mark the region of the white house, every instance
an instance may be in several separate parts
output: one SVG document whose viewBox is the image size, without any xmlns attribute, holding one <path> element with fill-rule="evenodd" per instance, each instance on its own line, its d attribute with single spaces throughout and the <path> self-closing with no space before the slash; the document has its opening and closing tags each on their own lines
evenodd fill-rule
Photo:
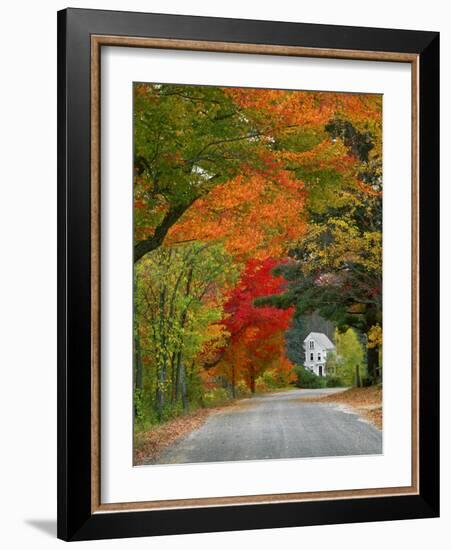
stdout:
<svg viewBox="0 0 451 550">
<path fill-rule="evenodd" d="M 304 364 L 305 368 L 319 376 L 326 376 L 326 361 L 328 352 L 335 350 L 335 346 L 324 333 L 310 332 L 304 341 L 305 359 Z"/>
</svg>

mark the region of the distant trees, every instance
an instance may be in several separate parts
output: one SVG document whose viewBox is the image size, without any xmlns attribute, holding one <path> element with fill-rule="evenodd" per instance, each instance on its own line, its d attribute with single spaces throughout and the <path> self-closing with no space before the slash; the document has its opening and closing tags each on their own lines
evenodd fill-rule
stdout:
<svg viewBox="0 0 451 550">
<path fill-rule="evenodd" d="M 347 386 L 360 386 L 366 377 L 367 373 L 364 360 L 365 356 L 364 349 L 356 333 L 353 329 L 349 328 L 343 333 L 336 331 L 335 335 L 336 351 L 328 353 L 326 365 L 326 371 L 329 376 L 333 376 L 338 378 Z"/>
</svg>

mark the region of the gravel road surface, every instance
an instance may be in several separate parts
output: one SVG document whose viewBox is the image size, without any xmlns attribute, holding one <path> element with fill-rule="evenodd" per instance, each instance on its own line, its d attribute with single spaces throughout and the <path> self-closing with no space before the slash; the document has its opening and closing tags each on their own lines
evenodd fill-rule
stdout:
<svg viewBox="0 0 451 550">
<path fill-rule="evenodd" d="M 302 389 L 264 395 L 239 401 L 237 405 L 210 416 L 205 424 L 164 451 L 154 463 L 164 464 L 173 463 L 191 463 L 283 458 L 328 457 L 378 454 L 382 453 L 382 432 L 344 406 L 328 403 L 304 402 L 299 398 L 343 391 L 340 389 L 302 390 Z"/>
</svg>

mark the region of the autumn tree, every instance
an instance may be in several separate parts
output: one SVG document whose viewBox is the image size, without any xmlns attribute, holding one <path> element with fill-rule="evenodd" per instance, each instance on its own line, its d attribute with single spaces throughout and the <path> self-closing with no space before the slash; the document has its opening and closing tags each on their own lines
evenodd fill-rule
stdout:
<svg viewBox="0 0 451 550">
<path fill-rule="evenodd" d="M 274 357 L 280 357 L 281 344 L 278 335 L 288 327 L 292 314 L 292 309 L 282 310 L 269 306 L 256 308 L 253 301 L 258 297 L 272 295 L 282 290 L 283 278 L 272 275 L 272 270 L 278 262 L 274 259 L 269 258 L 264 260 L 251 259 L 247 263 L 238 283 L 229 294 L 224 306 L 225 315 L 222 322 L 230 336 L 230 338 L 224 358 L 218 369 L 227 375 L 234 387 L 239 379 L 244 379 L 253 393 L 255 392 L 255 382 L 258 376 L 271 364 Z"/>
<path fill-rule="evenodd" d="M 263 136 L 257 120 L 249 115 L 244 117 L 239 107 L 223 89 L 216 87 L 199 87 L 165 84 L 137 84 L 134 88 L 134 155 L 135 241 L 134 256 L 136 261 L 162 244 L 169 230 L 197 199 L 205 195 L 218 184 L 228 181 L 239 174 L 243 163 L 258 166 L 260 161 L 260 147 Z"/>
<path fill-rule="evenodd" d="M 236 271 L 220 245 L 196 243 L 191 243 L 174 248 L 160 248 L 147 255 L 137 266 L 136 311 L 137 325 L 135 337 L 138 341 L 144 370 L 147 376 L 148 390 L 152 395 L 150 399 L 160 418 L 167 403 L 177 403 L 180 399 L 185 409 L 188 405 L 187 377 L 194 377 L 197 366 L 196 359 L 206 344 L 212 346 L 222 344 L 218 331 L 209 329 L 222 318 L 222 297 L 223 287 L 233 283 Z"/>
</svg>

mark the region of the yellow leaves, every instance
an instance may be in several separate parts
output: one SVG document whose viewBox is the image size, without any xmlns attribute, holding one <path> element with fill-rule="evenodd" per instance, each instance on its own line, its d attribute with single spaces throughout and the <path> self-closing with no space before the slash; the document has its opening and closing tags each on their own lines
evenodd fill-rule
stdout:
<svg viewBox="0 0 451 550">
<path fill-rule="evenodd" d="M 365 260 L 363 264 L 367 269 L 376 271 L 381 269 L 382 255 L 382 232 L 365 232 L 362 237 L 362 242 L 365 252 Z"/>
<path fill-rule="evenodd" d="M 213 323 L 204 328 L 203 339 L 203 343 L 202 348 L 196 357 L 196 361 L 201 364 L 209 363 L 215 359 L 221 351 L 227 344 L 229 336 L 230 336 L 225 327 L 219 323 Z"/>
<path fill-rule="evenodd" d="M 344 144 L 340 141 L 334 141 L 327 139 L 322 141 L 319 145 L 308 151 L 302 152 L 297 152 L 286 150 L 281 151 L 278 155 L 280 159 L 286 162 L 291 162 L 305 169 L 311 169 L 318 170 L 327 168 L 336 170 L 339 172 L 351 173 L 355 172 L 356 164 L 356 159 L 349 154 Z"/>
<path fill-rule="evenodd" d="M 307 235 L 300 242 L 305 246 L 309 253 L 311 261 L 319 268 L 338 269 L 345 263 L 354 263 L 369 271 L 379 271 L 381 267 L 382 255 L 382 233 L 377 231 L 369 231 L 363 232 L 350 219 L 338 218 L 329 218 L 325 224 L 310 224 Z"/>
<path fill-rule="evenodd" d="M 373 348 L 380 347 L 382 344 L 382 329 L 380 325 L 376 324 L 371 327 L 367 334 L 368 340 L 367 347 L 371 349 Z"/>
<path fill-rule="evenodd" d="M 223 324 L 217 323 L 213 323 L 206 328 L 204 332 L 204 339 L 208 344 L 209 351 L 213 351 L 225 346 L 227 342 L 230 335 L 227 331 Z M 204 347 L 204 352 L 206 351 Z"/>
</svg>

